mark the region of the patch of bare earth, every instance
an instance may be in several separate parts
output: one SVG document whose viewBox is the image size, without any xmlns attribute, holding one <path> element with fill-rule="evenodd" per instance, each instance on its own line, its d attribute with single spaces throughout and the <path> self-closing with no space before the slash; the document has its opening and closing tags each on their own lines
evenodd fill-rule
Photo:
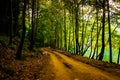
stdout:
<svg viewBox="0 0 120 80">
<path fill-rule="evenodd" d="M 45 52 L 45 53 L 50 55 L 50 59 L 49 61 L 53 64 L 50 64 L 54 66 L 49 70 L 53 70 L 54 75 L 55 73 L 54 77 L 55 76 L 53 80 L 120 80 L 120 79 L 119 75 L 116 75 L 112 73 L 107 72 L 109 71 L 104 70 L 99 67 L 96 68 L 95 66 L 94 67 L 90 65 L 95 64 L 93 65 L 100 66 L 99 65 L 96 61 L 92 61 L 94 62 L 92 63 L 93 62 L 88 60 L 92 60 L 87 58 L 86 57 L 86 61 L 88 61 L 90 62 L 89 65 L 84 63 L 83 61 L 79 59 L 81 57 L 74 55 L 69 54 L 71 53 L 67 54 L 65 54 L 67 53 L 59 50 L 55 50 L 50 48 L 45 48 L 44 47 L 43 52 Z M 104 65 L 106 67 L 104 64 L 108 64 L 109 63 L 100 62 L 100 64 L 104 63 L 102 66 L 101 64 L 101 68 L 103 66 L 104 69 Z M 84 57 L 83 60 L 85 60 L 85 59 Z M 82 60 L 82 56 L 81 58 Z M 90 64 L 91 62 L 92 64 Z M 48 73 L 47 75 L 49 75 Z M 73 56 L 75 57 L 72 57 Z"/>
<path fill-rule="evenodd" d="M 43 56 L 45 56 L 44 61 L 43 67 L 41 71 L 40 72 L 40 76 L 38 80 L 54 80 L 55 74 L 53 70 L 53 66 L 50 60 L 50 55 L 45 52 L 42 52 Z"/>
<path fill-rule="evenodd" d="M 65 55 L 74 59 L 78 61 L 80 61 L 86 64 L 88 64 L 94 67 L 98 68 L 111 74 L 119 77 L 120 79 L 120 76 L 117 74 L 120 74 L 120 65 L 114 63 L 110 63 L 96 60 L 95 59 L 91 59 L 86 57 L 84 57 L 77 55 L 67 52 L 65 52 L 61 50 L 57 50 L 53 49 L 55 51 Z"/>
</svg>

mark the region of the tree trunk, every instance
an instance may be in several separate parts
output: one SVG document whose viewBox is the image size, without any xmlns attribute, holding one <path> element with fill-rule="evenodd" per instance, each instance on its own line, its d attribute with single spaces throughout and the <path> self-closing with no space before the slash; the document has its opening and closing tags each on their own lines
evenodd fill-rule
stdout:
<svg viewBox="0 0 120 80">
<path fill-rule="evenodd" d="M 11 13 L 9 14 L 11 14 L 10 19 L 10 26 L 9 37 L 9 41 L 8 45 L 11 45 L 12 43 L 13 35 L 12 31 L 13 33 L 13 14 L 12 3 L 13 3 L 12 0 L 10 0 L 11 4 L 10 5 L 11 9 L 10 7 L 11 11 L 10 9 Z"/>
<path fill-rule="evenodd" d="M 74 51 L 74 55 L 76 51 L 75 48 L 75 26 L 74 21 L 74 17 L 73 8 L 72 10 L 72 15 L 71 13 L 72 17 L 72 22 L 71 20 L 72 24 L 72 30 L 73 34 L 72 32 L 73 37 L 72 41 L 73 43 Z"/>
<path fill-rule="evenodd" d="M 118 55 L 117 64 L 119 64 L 120 54 L 120 48 L 119 46 L 119 51 Z"/>
<path fill-rule="evenodd" d="M 92 52 L 93 46 L 92 47 L 93 43 L 93 32 L 95 24 L 95 20 L 94 22 L 91 29 L 91 50 L 89 58 L 91 58 L 92 54 L 93 50 Z"/>
<path fill-rule="evenodd" d="M 82 1 L 82 23 L 81 21 L 82 25 L 82 35 L 81 39 L 82 43 L 81 47 L 80 54 L 83 54 L 84 50 L 84 38 L 85 40 L 84 35 L 84 13 L 83 8 L 84 6 L 83 5 L 84 1 Z M 80 47 L 80 46 L 79 45 L 79 47 Z"/>
<path fill-rule="evenodd" d="M 97 10 L 96 17 L 97 18 L 97 40 L 96 40 L 96 47 L 97 47 L 97 50 L 96 50 L 96 60 L 98 58 L 98 39 L 99 39 L 99 34 L 101 33 L 99 32 L 98 20 L 100 20 L 98 19 L 98 12 L 100 11 L 98 9 L 96 9 Z M 96 1 L 96 7 L 97 7 L 97 1 Z M 100 28 L 100 31 L 101 31 L 101 28 Z M 101 27 L 101 26 L 100 26 Z"/>
<path fill-rule="evenodd" d="M 110 55 L 110 63 L 112 63 L 112 48 L 111 35 L 111 30 L 110 19 L 109 6 L 109 0 L 107 0 L 107 4 L 108 14 L 108 25 L 109 37 L 109 43 Z"/>
<path fill-rule="evenodd" d="M 105 2 L 107 1 L 103 0 L 103 4 L 102 5 L 103 9 L 103 13 L 102 24 L 102 46 L 101 51 L 99 56 L 99 60 L 102 60 L 104 55 L 105 45 Z"/>
<path fill-rule="evenodd" d="M 35 4 L 35 0 L 32 0 L 32 29 L 31 33 L 30 46 L 30 50 L 33 50 L 34 42 L 34 26 L 35 28 L 34 21 L 34 10 Z"/>
<path fill-rule="evenodd" d="M 76 46 L 76 54 L 80 54 L 78 53 L 79 51 L 78 52 L 79 49 L 79 42 L 78 37 L 79 39 L 78 35 L 79 29 L 78 16 L 79 18 L 78 14 L 79 6 L 76 2 L 75 13 L 75 34 Z"/>
<path fill-rule="evenodd" d="M 61 28 L 60 29 L 60 37 L 61 35 L 60 39 L 61 37 L 60 42 L 60 48 L 62 51 L 63 47 L 62 44 L 63 46 L 63 41 L 62 34 L 63 36 L 62 24 L 60 24 Z"/>
<path fill-rule="evenodd" d="M 92 59 L 94 58 L 95 55 L 95 51 L 96 51 L 96 60 L 98 55 L 98 38 L 99 38 L 100 32 L 101 31 L 101 27 L 100 27 L 100 30 L 97 29 L 97 40 L 96 40 L 95 48 L 94 48 L 94 51 L 92 56 Z M 98 25 L 97 25 L 98 26 Z M 97 28 L 98 28 L 98 27 Z M 97 49 L 97 50 L 96 49 Z"/>
<path fill-rule="evenodd" d="M 22 36 L 19 47 L 18 48 L 16 55 L 16 59 L 21 59 L 22 55 L 22 50 L 24 42 L 26 29 L 25 22 L 25 18 L 26 12 L 25 14 L 26 8 L 26 0 L 24 0 L 24 4 L 22 14 L 22 25 L 23 27 Z"/>
<path fill-rule="evenodd" d="M 97 2 L 98 4 L 97 0 L 96 1 L 96 6 L 95 4 L 96 8 L 96 14 L 97 26 L 97 30 L 96 34 L 97 32 L 96 42 L 93 54 L 91 58 L 93 59 L 95 55 L 95 51 L 96 53 L 96 58 L 97 60 L 98 52 L 98 42 L 99 34 L 98 21 L 98 11 L 99 11 L 97 7 Z M 97 49 L 97 50 L 96 51 L 96 49 Z"/>
<path fill-rule="evenodd" d="M 20 10 L 19 8 L 20 0 L 12 0 L 16 3 L 13 4 L 14 9 L 13 12 L 13 18 L 14 16 L 13 20 L 14 24 L 13 22 L 13 31 L 14 35 L 13 36 L 19 35 L 18 30 L 19 29 L 18 26 L 19 28 L 18 23 L 19 11 L 20 13 L 19 9 Z"/>
<path fill-rule="evenodd" d="M 67 38 L 66 25 L 66 10 L 64 8 L 64 46 L 66 52 L 67 50 Z"/>
<path fill-rule="evenodd" d="M 69 34 L 69 41 L 68 48 L 68 52 L 69 52 L 71 45 L 71 36 L 70 38 L 71 32 L 71 27 L 70 25 Z M 70 21 L 71 21 L 71 20 L 70 19 Z"/>
</svg>

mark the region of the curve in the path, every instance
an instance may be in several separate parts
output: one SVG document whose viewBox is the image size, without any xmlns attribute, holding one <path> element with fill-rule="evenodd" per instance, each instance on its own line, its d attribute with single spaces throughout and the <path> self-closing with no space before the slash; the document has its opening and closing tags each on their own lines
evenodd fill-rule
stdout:
<svg viewBox="0 0 120 80">
<path fill-rule="evenodd" d="M 71 58 L 59 53 L 55 51 L 53 51 L 49 49 L 44 49 L 44 52 L 45 50 L 47 54 L 50 54 L 50 61 L 52 65 L 54 65 L 53 69 L 55 74 L 56 74 L 55 79 L 53 80 L 120 80 L 118 77 L 114 76 L 109 73 L 103 71 L 89 65 L 83 63 L 79 61 L 77 61 Z"/>
</svg>

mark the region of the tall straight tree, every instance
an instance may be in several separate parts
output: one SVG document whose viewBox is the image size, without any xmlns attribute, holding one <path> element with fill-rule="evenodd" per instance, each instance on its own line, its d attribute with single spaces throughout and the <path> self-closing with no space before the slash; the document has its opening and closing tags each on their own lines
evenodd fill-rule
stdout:
<svg viewBox="0 0 120 80">
<path fill-rule="evenodd" d="M 90 59 L 93 51 L 93 40 L 94 36 L 93 38 L 93 32 L 95 24 L 95 20 L 93 24 L 92 23 L 91 32 L 91 51 L 89 57 Z"/>
<path fill-rule="evenodd" d="M 11 11 L 10 15 L 11 13 L 10 20 L 10 26 L 9 37 L 9 41 L 8 45 L 11 45 L 12 44 L 13 34 L 13 11 L 12 4 L 13 4 L 12 0 L 10 0 L 10 13 Z"/>
<path fill-rule="evenodd" d="M 19 27 L 18 29 L 19 25 L 18 27 L 18 21 L 20 10 L 19 8 L 20 0 L 12 0 L 13 2 L 12 6 L 13 4 L 13 33 L 14 35 L 12 36 L 15 36 L 19 34 L 18 31 Z"/>
<path fill-rule="evenodd" d="M 26 0 L 24 0 L 24 4 L 22 14 L 22 25 L 23 27 L 22 36 L 19 47 L 18 48 L 16 55 L 16 59 L 21 59 L 22 55 L 22 50 L 24 42 L 26 30 L 25 22 L 25 18 L 26 12 L 25 14 L 26 10 Z"/>
<path fill-rule="evenodd" d="M 109 33 L 108 31 L 109 35 L 109 43 L 110 55 L 110 63 L 112 63 L 112 49 L 111 36 L 111 30 L 110 17 L 109 4 L 109 0 L 107 0 L 107 4 L 108 16 L 108 29 Z"/>
<path fill-rule="evenodd" d="M 77 1 L 75 0 L 75 36 L 76 48 L 76 54 L 80 54 L 78 53 L 79 51 L 79 39 L 78 41 L 79 37 L 78 35 L 79 29 L 79 19 L 78 21 L 79 14 L 78 16 L 79 12 L 79 5 Z"/>
<path fill-rule="evenodd" d="M 95 50 L 96 52 L 96 58 L 97 60 L 98 53 L 98 37 L 99 39 L 98 30 L 98 10 L 99 12 L 97 5 L 98 1 L 97 3 L 97 0 L 96 1 L 96 6 L 95 4 L 96 10 L 96 21 L 97 33 L 96 31 L 97 34 L 95 46 L 93 54 L 91 58 L 94 59 L 95 54 Z M 97 49 L 97 50 L 96 50 L 96 49 Z"/>
<path fill-rule="evenodd" d="M 99 18 L 98 20 L 98 14 L 99 10 L 97 8 L 97 0 L 96 2 L 96 13 L 97 25 L 97 33 L 96 46 L 97 47 L 96 54 L 96 60 L 98 57 L 98 45 L 99 33 L 98 34 L 99 30 L 98 23 Z M 93 55 L 93 57 L 94 57 L 94 56 Z"/>
<path fill-rule="evenodd" d="M 10 25 L 9 38 L 9 44 L 8 42 L 9 46 L 12 42 L 12 40 L 17 34 L 18 36 L 18 23 L 19 9 L 19 5 L 20 1 L 18 0 L 10 0 L 10 4 L 11 2 L 10 7 L 10 16 L 11 14 L 10 19 Z"/>
<path fill-rule="evenodd" d="M 67 50 L 67 33 L 66 30 L 67 32 L 66 27 L 66 10 L 64 5 L 64 47 L 66 52 Z"/>
<path fill-rule="evenodd" d="M 73 37 L 72 42 L 73 42 L 74 50 L 74 55 L 76 51 L 75 48 L 75 30 L 74 17 L 74 10 L 72 8 L 72 27 L 73 31 L 72 29 L 73 34 L 72 32 Z"/>
<path fill-rule="evenodd" d="M 102 5 L 103 11 L 102 24 L 102 46 L 101 51 L 99 55 L 99 60 L 102 60 L 104 55 L 105 45 L 105 6 L 106 0 L 103 0 Z"/>
<path fill-rule="evenodd" d="M 32 0 L 32 27 L 31 32 L 30 45 L 30 50 L 33 50 L 34 40 L 34 29 L 35 27 L 34 22 L 34 18 L 35 6 L 35 0 Z"/>
<path fill-rule="evenodd" d="M 84 38 L 85 40 L 84 35 L 84 26 L 85 28 L 84 23 L 84 9 L 83 11 L 84 5 L 84 0 L 82 0 L 82 13 L 81 11 L 82 15 L 82 29 L 81 42 L 82 42 L 81 45 L 81 50 L 80 54 L 83 54 L 84 50 Z"/>
<path fill-rule="evenodd" d="M 118 55 L 117 64 L 119 64 L 120 56 L 120 46 L 118 49 L 118 52 L 119 50 Z"/>
</svg>

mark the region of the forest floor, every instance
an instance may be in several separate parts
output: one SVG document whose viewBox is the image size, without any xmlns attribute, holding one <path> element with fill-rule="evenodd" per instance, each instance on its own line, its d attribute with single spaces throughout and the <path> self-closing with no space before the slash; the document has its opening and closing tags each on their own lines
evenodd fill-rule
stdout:
<svg viewBox="0 0 120 80">
<path fill-rule="evenodd" d="M 56 50 L 51 48 L 41 48 L 36 52 L 31 52 L 27 50 L 23 50 L 24 55 L 22 60 L 16 60 L 15 57 L 15 52 L 13 49 L 4 47 L 3 48 L 0 44 L 0 80 L 120 80 L 120 66 L 112 63 L 108 63 L 87 58 L 71 54 L 72 53 L 65 52 L 60 50 Z"/>
</svg>

